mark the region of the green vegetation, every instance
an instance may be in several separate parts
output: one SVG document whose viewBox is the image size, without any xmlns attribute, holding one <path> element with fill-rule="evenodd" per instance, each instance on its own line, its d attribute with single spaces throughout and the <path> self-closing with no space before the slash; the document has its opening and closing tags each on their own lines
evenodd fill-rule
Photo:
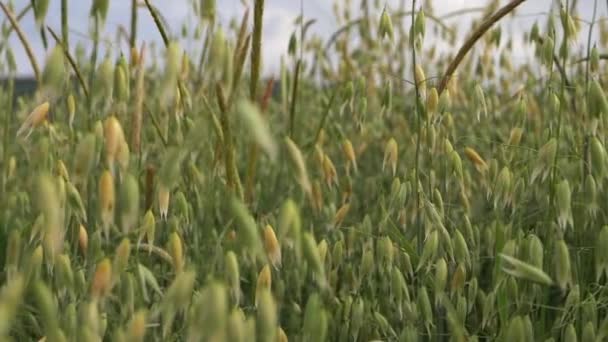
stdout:
<svg viewBox="0 0 608 342">
<path fill-rule="evenodd" d="M 215 1 L 193 2 L 199 25 L 182 29 L 181 35 L 196 42 L 199 50 L 185 51 L 151 1 L 133 1 L 130 28 L 117 36 L 132 48 L 102 55 L 109 0 L 94 0 L 90 12 L 94 45 L 90 55 L 69 41 L 68 1 L 62 1 L 60 33 L 45 25 L 49 0 L 37 0 L 17 10 L 0 1 L 6 19 L 2 42 L 13 33 L 19 36 L 21 46 L 1 45 L 1 70 L 15 79 L 14 49 L 26 49 L 39 86 L 34 95 L 14 98 L 14 80 L 0 94 L 0 284 L 0 339 L 18 341 L 252 341 L 367 341 L 374 340 L 427 341 L 601 341 L 608 338 L 608 191 L 608 157 L 605 147 L 608 124 L 608 102 L 603 87 L 608 70 L 599 51 L 608 44 L 607 18 L 582 21 L 568 1 L 541 18 L 523 37 L 525 48 L 536 52 L 530 64 L 512 65 L 515 37 L 501 34 L 500 19 L 515 14 L 521 0 L 469 10 L 479 17 L 464 42 L 458 42 L 453 15 L 436 17 L 429 1 L 397 9 L 384 8 L 378 1 L 362 0 L 362 18 L 352 17 L 350 1 L 336 1 L 335 12 L 340 29 L 326 41 L 308 32 L 315 20 L 298 19 L 277 79 L 263 80 L 264 67 L 280 61 L 262 61 L 264 0 L 256 0 L 230 28 L 217 24 Z M 147 45 L 137 41 L 137 19 L 152 16 L 165 45 Z M 32 10 L 41 36 L 25 37 L 18 23 Z M 36 38 L 48 45 L 48 56 L 36 56 L 28 46 Z M 587 39 L 582 50 L 578 36 Z"/>
</svg>

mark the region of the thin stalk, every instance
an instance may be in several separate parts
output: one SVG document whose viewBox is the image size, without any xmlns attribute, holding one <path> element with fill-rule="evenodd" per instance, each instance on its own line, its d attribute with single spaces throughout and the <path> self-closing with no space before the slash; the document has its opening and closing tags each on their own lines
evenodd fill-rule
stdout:
<svg viewBox="0 0 608 342">
<path fill-rule="evenodd" d="M 498 21 L 512 11 L 522 3 L 527 0 L 514 0 L 509 3 L 500 9 L 494 14 L 482 22 L 480 25 L 465 42 L 459 50 L 456 56 L 449 65 L 437 89 L 440 96 L 451 77 L 464 58 L 474 45 L 483 35 L 486 32 Z"/>
<path fill-rule="evenodd" d="M 145 44 L 141 51 L 136 70 L 136 92 L 134 100 L 135 108 L 133 109 L 132 120 L 131 142 L 132 148 L 141 158 L 141 134 L 143 111 L 145 92 L 145 69 L 144 65 L 145 57 Z"/>
<path fill-rule="evenodd" d="M 13 28 L 17 34 L 24 48 L 29 60 L 31 65 L 37 81 L 40 82 L 41 80 L 41 76 L 39 67 L 32 49 L 24 33 L 21 29 L 16 19 L 10 9 L 2 2 L 0 2 L 0 6 L 3 11 L 9 20 Z"/>
<path fill-rule="evenodd" d="M 586 56 L 586 57 L 581 58 L 571 63 L 571 65 L 582 63 L 590 60 L 590 56 Z M 600 54 L 599 57 L 600 60 L 608 60 L 608 54 Z"/>
<path fill-rule="evenodd" d="M 590 56 L 591 46 L 591 41 L 593 29 L 595 23 L 597 12 L 597 0 L 594 0 L 594 5 L 591 24 L 590 24 L 588 33 L 587 42 L 587 56 Z M 586 94 L 588 94 L 589 75 L 590 71 L 590 59 L 588 59 L 586 64 L 585 77 L 585 84 Z"/>
<path fill-rule="evenodd" d="M 250 91 L 250 97 L 251 101 L 256 101 L 257 84 L 258 84 L 261 71 L 261 53 L 263 20 L 264 4 L 264 0 L 256 0 L 254 10 L 254 22 L 251 53 L 251 68 Z"/>
<path fill-rule="evenodd" d="M 152 112 L 152 111 L 147 108 L 146 107 L 144 103 L 144 109 L 148 114 L 151 119 L 152 123 L 155 128 L 158 135 L 165 148 L 168 146 L 168 142 L 166 138 L 164 136 L 162 132 L 162 130 L 158 121 Z"/>
<path fill-rule="evenodd" d="M 30 9 L 32 9 L 32 4 L 30 3 L 24 7 L 17 15 L 16 17 L 16 21 L 18 22 L 27 14 Z M 0 44 L 0 50 L 3 50 L 6 43 L 7 42 L 10 35 L 14 30 L 12 25 L 10 26 L 9 26 L 5 34 L 5 40 L 3 40 Z"/>
<path fill-rule="evenodd" d="M 157 10 L 150 4 L 149 0 L 144 0 L 145 4 L 148 9 L 158 30 L 165 46 L 169 46 L 169 37 L 164 26 L 160 16 Z M 178 79 L 178 91 L 182 100 L 182 104 L 185 100 L 183 95 L 184 93 L 184 85 L 181 79 Z"/>
<path fill-rule="evenodd" d="M 93 48 L 90 60 L 89 85 L 89 89 L 93 89 L 95 77 L 97 60 L 98 56 L 99 36 L 100 35 L 99 30 L 100 23 L 99 22 L 99 18 L 96 14 L 93 19 L 94 21 L 94 31 L 93 33 L 94 37 Z M 93 96 L 90 95 L 88 103 L 89 109 L 90 112 L 88 116 L 89 128 L 93 127 L 92 126 L 93 119 L 92 117 L 93 113 L 92 108 L 93 110 Z"/>
<path fill-rule="evenodd" d="M 76 75 L 83 92 L 88 99 L 89 95 L 89 91 L 85 81 L 74 59 L 69 52 L 68 48 L 65 42 L 61 41 L 56 33 L 48 26 L 47 27 L 48 31 L 50 32 L 52 37 L 53 37 L 57 44 L 61 46 L 65 56 L 68 60 L 69 63 L 74 71 Z"/>
<path fill-rule="evenodd" d="M 62 0 L 61 5 L 61 21 L 62 39 L 64 50 L 69 52 L 69 39 L 68 18 L 68 0 Z"/>
<path fill-rule="evenodd" d="M 332 106 L 338 92 L 334 90 L 328 102 L 324 111 L 323 110 L 323 115 L 319 124 L 316 131 L 314 140 L 312 143 L 311 147 L 314 147 L 320 139 L 321 133 L 323 129 L 330 112 Z"/>
<path fill-rule="evenodd" d="M 163 41 L 165 45 L 169 45 L 169 39 L 165 29 L 158 14 L 158 13 L 150 3 L 149 0 L 145 0 L 145 4 L 147 7 L 159 32 Z"/>
<path fill-rule="evenodd" d="M 3 149 L 4 159 L 3 163 L 5 168 L 2 179 L 2 192 L 6 194 L 6 182 L 8 177 L 9 165 L 9 134 L 11 123 L 13 120 L 12 116 L 13 111 L 14 97 L 14 80 L 12 77 L 9 82 L 8 93 L 7 102 L 8 100 L 7 109 L 5 113 L 4 132 Z"/>
<path fill-rule="evenodd" d="M 131 49 L 136 47 L 137 34 L 137 30 L 138 8 L 138 1 L 136 0 L 132 0 L 131 11 L 131 24 L 130 41 L 130 45 Z"/>
<path fill-rule="evenodd" d="M 209 50 L 209 46 L 212 39 L 213 33 L 213 28 L 212 24 L 209 24 L 206 31 L 205 38 L 203 44 L 199 61 L 197 71 L 197 73 L 199 76 L 197 80 L 197 84 L 201 84 L 202 83 L 203 67 L 205 61 Z"/>
<path fill-rule="evenodd" d="M 220 122 L 224 138 L 224 157 L 227 184 L 230 189 L 235 192 L 240 199 L 243 199 L 243 192 L 235 162 L 234 147 L 228 113 L 228 104 L 226 101 L 223 90 L 220 83 L 216 83 L 216 91 L 217 99 L 221 114 L 220 117 Z"/>
<path fill-rule="evenodd" d="M 290 110 L 289 121 L 289 136 L 293 141 L 293 135 L 295 120 L 295 115 L 297 99 L 299 79 L 301 63 L 301 61 L 299 58 L 295 65 L 294 76 L 294 81 L 292 91 Z"/>
<path fill-rule="evenodd" d="M 422 125 L 418 106 L 420 98 L 420 94 L 418 81 L 414 80 L 415 98 L 415 116 L 417 133 L 416 142 L 415 165 L 415 184 L 416 208 L 415 212 L 417 233 L 417 239 L 418 255 L 420 255 L 422 251 L 424 234 L 423 227 L 421 223 L 421 216 L 419 212 L 420 208 L 420 188 L 419 190 L 420 178 L 420 156 Z M 412 71 L 415 76 L 416 72 L 417 63 L 416 58 L 416 50 L 415 46 L 412 46 Z M 411 12 L 412 24 L 411 34 L 414 34 L 415 16 L 415 8 L 416 0 L 412 0 L 412 8 Z"/>
</svg>

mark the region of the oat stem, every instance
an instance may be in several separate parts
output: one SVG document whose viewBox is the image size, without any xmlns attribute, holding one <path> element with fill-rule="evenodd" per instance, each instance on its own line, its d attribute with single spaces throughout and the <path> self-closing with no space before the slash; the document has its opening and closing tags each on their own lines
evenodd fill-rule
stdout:
<svg viewBox="0 0 608 342">
<path fill-rule="evenodd" d="M 241 199 L 243 199 L 243 192 L 239 177 L 234 154 L 235 150 L 232 136 L 232 132 L 228 112 L 228 104 L 226 101 L 225 95 L 220 83 L 216 83 L 216 91 L 217 101 L 220 108 L 221 115 L 220 116 L 220 122 L 224 138 L 224 144 L 223 148 L 225 157 L 224 159 L 227 184 L 230 189 Z"/>
<path fill-rule="evenodd" d="M 134 106 L 131 123 L 132 125 L 131 140 L 132 148 L 136 154 L 141 155 L 141 133 L 143 117 L 143 111 L 145 92 L 145 51 L 145 42 L 141 50 L 138 63 L 136 66 L 136 86 L 135 91 Z"/>
<path fill-rule="evenodd" d="M 261 72 L 261 62 L 260 64 L 261 56 L 262 36 L 263 22 L 264 0 L 256 0 L 254 10 L 254 22 L 251 55 L 251 68 L 250 91 L 250 97 L 251 101 L 255 101 L 256 99 L 257 86 Z"/>
<path fill-rule="evenodd" d="M 295 121 L 295 115 L 297 99 L 298 91 L 299 78 L 300 74 L 301 61 L 302 60 L 298 59 L 295 66 L 294 73 L 294 78 L 292 91 L 290 108 L 289 121 L 289 137 L 294 141 L 293 133 Z"/>
<path fill-rule="evenodd" d="M 483 21 L 480 25 L 465 42 L 459 50 L 455 58 L 451 61 L 437 89 L 440 96 L 449 80 L 464 58 L 474 45 L 483 35 L 486 32 L 497 22 L 503 17 L 511 12 L 522 3 L 527 0 L 513 0 L 500 9 L 494 14 Z"/>
<path fill-rule="evenodd" d="M 61 5 L 61 21 L 62 39 L 64 50 L 65 51 L 69 52 L 69 40 L 68 17 L 68 0 L 62 0 Z"/>
<path fill-rule="evenodd" d="M 149 0 L 144 0 L 145 2 L 146 7 L 147 7 L 160 34 L 164 44 L 168 46 L 169 40 L 169 39 L 165 29 L 161 22 L 159 15 L 155 8 L 150 4 Z"/>
<path fill-rule="evenodd" d="M 24 33 L 21 29 L 16 19 L 10 9 L 2 2 L 0 2 L 0 6 L 5 14 L 9 20 L 13 28 L 17 34 L 23 46 L 28 57 L 37 81 L 40 82 L 41 78 L 40 70 L 36 60 L 32 49 Z"/>
<path fill-rule="evenodd" d="M 136 47 L 137 35 L 137 30 L 138 8 L 138 1 L 136 0 L 132 0 L 131 9 L 131 24 L 130 41 L 130 45 L 131 49 Z"/>
<path fill-rule="evenodd" d="M 415 102 L 414 100 L 415 109 L 414 114 L 415 116 L 417 133 L 416 140 L 415 167 L 415 183 L 414 188 L 416 199 L 415 222 L 416 220 L 418 254 L 420 255 L 423 248 L 424 228 L 421 222 L 420 207 L 421 200 L 420 197 L 420 193 L 421 189 L 419 188 L 420 182 L 420 158 L 422 125 L 420 116 L 421 116 L 419 105 L 420 97 L 419 84 L 414 76 Z M 415 39 L 412 39 L 413 44 L 412 48 L 412 69 L 413 75 L 416 75 L 416 54 Z M 415 15 L 415 8 L 416 0 L 412 0 L 412 5 L 411 16 L 412 24 L 410 34 L 414 35 Z"/>
</svg>

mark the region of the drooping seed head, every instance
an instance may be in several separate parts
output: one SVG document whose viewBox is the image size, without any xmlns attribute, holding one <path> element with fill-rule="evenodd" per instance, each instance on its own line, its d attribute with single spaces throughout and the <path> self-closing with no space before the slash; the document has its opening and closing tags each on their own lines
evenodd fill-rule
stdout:
<svg viewBox="0 0 608 342">
<path fill-rule="evenodd" d="M 112 269 L 112 264 L 108 258 L 103 258 L 97 265 L 93 278 L 91 285 L 91 294 L 94 299 L 100 299 L 108 295 L 111 289 Z"/>
<path fill-rule="evenodd" d="M 17 132 L 17 138 L 25 134 L 26 139 L 30 135 L 33 129 L 39 126 L 46 121 L 50 107 L 49 102 L 44 102 L 33 109 L 31 113 L 27 116 L 23 123 Z"/>
<path fill-rule="evenodd" d="M 521 141 L 521 140 L 523 133 L 523 129 L 519 127 L 513 127 L 511 131 L 509 136 L 508 145 L 511 146 L 518 146 Z"/>
<path fill-rule="evenodd" d="M 332 161 L 327 154 L 324 154 L 323 165 L 323 171 L 324 177 L 328 187 L 330 187 L 334 184 L 338 184 L 337 172 L 335 167 Z"/>
<path fill-rule="evenodd" d="M 271 269 L 267 263 L 261 270 L 258 275 L 256 283 L 255 302 L 257 308 L 259 301 L 259 297 L 263 291 L 271 291 L 272 280 Z"/>
<path fill-rule="evenodd" d="M 124 233 L 129 233 L 133 228 L 138 220 L 140 199 L 139 192 L 139 186 L 134 176 L 129 173 L 124 178 L 120 188 L 120 222 Z"/>
<path fill-rule="evenodd" d="M 79 248 L 84 257 L 87 255 L 88 245 L 88 234 L 86 228 L 81 224 L 79 227 L 79 233 L 78 238 Z"/>
<path fill-rule="evenodd" d="M 394 30 L 391 18 L 389 14 L 386 9 L 384 9 L 381 15 L 378 29 L 378 33 L 381 39 L 382 38 L 388 37 L 391 42 L 394 38 Z"/>
<path fill-rule="evenodd" d="M 382 169 L 384 170 L 387 163 L 391 167 L 392 175 L 395 176 L 397 168 L 398 156 L 398 146 L 396 141 L 394 138 L 390 138 L 385 147 L 383 164 Z"/>
<path fill-rule="evenodd" d="M 573 226 L 573 222 L 571 206 L 571 191 L 568 180 L 565 179 L 558 184 L 557 184 L 555 193 L 556 197 L 556 204 L 558 215 L 558 223 L 560 227 L 564 230 L 569 226 Z"/>
<path fill-rule="evenodd" d="M 483 172 L 488 169 L 488 165 L 474 149 L 469 147 L 466 147 L 464 151 L 467 157 L 474 165 L 479 172 Z"/>
<path fill-rule="evenodd" d="M 121 242 L 116 249 L 114 257 L 113 264 L 112 268 L 114 272 L 114 279 L 118 279 L 121 273 L 125 271 L 127 267 L 131 252 L 131 244 L 128 238 L 125 237 Z"/>
<path fill-rule="evenodd" d="M 346 158 L 349 163 L 349 165 L 352 165 L 356 173 L 357 169 L 357 165 L 356 156 L 351 142 L 349 139 L 345 139 L 343 142 L 342 146 L 344 154 Z"/>
<path fill-rule="evenodd" d="M 169 189 L 161 184 L 158 191 L 158 202 L 161 219 L 166 220 L 167 218 L 169 206 L 170 197 L 170 193 Z"/>
<path fill-rule="evenodd" d="M 143 342 L 145 337 L 146 330 L 146 326 L 147 314 L 145 310 L 141 309 L 134 313 L 128 325 L 127 333 L 128 341 L 137 342 Z"/>
<path fill-rule="evenodd" d="M 167 249 L 171 256 L 175 273 L 179 273 L 183 270 L 184 262 L 183 244 L 181 239 L 177 232 L 172 232 L 169 238 Z"/>
<path fill-rule="evenodd" d="M 233 303 L 237 305 L 240 303 L 241 294 L 240 279 L 240 273 L 239 266 L 236 254 L 232 251 L 228 251 L 226 254 L 225 261 L 226 274 L 225 277 L 227 284 L 229 288 L 230 296 Z"/>
<path fill-rule="evenodd" d="M 554 259 L 553 261 L 555 269 L 555 279 L 557 283 L 561 289 L 566 289 L 567 287 L 572 285 L 572 278 L 570 258 L 568 247 L 563 239 L 561 239 L 555 242 Z"/>
<path fill-rule="evenodd" d="M 115 195 L 114 180 L 109 170 L 104 170 L 100 178 L 98 192 L 99 190 L 99 197 L 100 215 L 106 237 L 107 238 L 109 234 L 110 225 L 114 223 Z"/>
<path fill-rule="evenodd" d="M 548 176 L 554 161 L 557 151 L 557 142 L 556 138 L 551 138 L 548 142 L 539 149 L 538 157 L 531 175 L 531 183 L 533 183 L 536 178 L 541 177 L 541 181 L 544 181 Z"/>
<path fill-rule="evenodd" d="M 346 203 L 345 203 L 339 208 L 334 217 L 332 226 L 333 225 L 335 227 L 339 227 L 348 213 L 350 209 L 350 203 L 348 202 Z"/>
<path fill-rule="evenodd" d="M 277 268 L 281 266 L 281 249 L 273 228 L 268 223 L 264 230 L 264 244 L 268 258 L 273 266 Z"/>
<path fill-rule="evenodd" d="M 106 159 L 110 170 L 113 170 L 114 162 L 117 158 L 121 146 L 125 140 L 124 132 L 120 123 L 115 116 L 109 116 L 104 122 L 104 139 Z"/>
</svg>

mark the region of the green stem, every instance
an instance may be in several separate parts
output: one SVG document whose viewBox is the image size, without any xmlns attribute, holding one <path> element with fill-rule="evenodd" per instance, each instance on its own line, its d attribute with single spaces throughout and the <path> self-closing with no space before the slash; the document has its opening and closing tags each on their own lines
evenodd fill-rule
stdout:
<svg viewBox="0 0 608 342">
<path fill-rule="evenodd" d="M 169 39 L 165 29 L 161 21 L 157 11 L 155 9 L 150 3 L 149 0 L 145 0 L 145 4 L 147 7 L 159 32 L 165 45 L 165 46 L 169 44 Z"/>
<path fill-rule="evenodd" d="M 417 232 L 417 252 L 419 256 L 423 248 L 423 240 L 424 236 L 423 225 L 421 224 L 420 205 L 420 191 L 419 187 L 420 181 L 420 156 L 422 127 L 419 109 L 420 94 L 418 82 L 417 80 L 414 81 L 415 97 L 415 116 L 417 132 L 416 141 L 415 166 L 415 181 L 414 188 L 416 199 L 416 208 L 415 212 Z M 416 50 L 415 46 L 412 46 L 412 71 L 415 76 L 416 73 Z M 415 15 L 415 0 L 413 0 L 411 13 L 412 25 L 411 35 L 414 31 Z"/>
<path fill-rule="evenodd" d="M 261 65 L 260 60 L 261 52 L 263 20 L 264 4 L 264 0 L 256 0 L 254 10 L 254 19 L 253 36 L 251 54 L 251 69 L 250 92 L 250 97 L 251 101 L 256 101 L 256 96 L 257 86 L 259 81 Z"/>
<path fill-rule="evenodd" d="M 137 0 L 132 0 L 131 13 L 131 24 L 130 41 L 130 45 L 131 49 L 136 47 L 137 32 L 137 26 L 138 10 L 137 12 L 138 7 Z"/>
<path fill-rule="evenodd" d="M 474 45 L 483 35 L 486 32 L 497 22 L 526 0 L 513 0 L 500 9 L 494 14 L 482 22 L 479 26 L 465 42 L 459 50 L 457 54 L 448 67 L 437 89 L 440 96 L 449 80 L 461 62 Z"/>
<path fill-rule="evenodd" d="M 591 46 L 591 41 L 593 29 L 595 23 L 597 11 L 597 0 L 594 0 L 594 7 L 593 11 L 591 24 L 590 24 L 588 33 L 587 42 L 587 56 L 590 56 Z M 590 59 L 587 59 L 585 74 L 585 86 L 586 94 L 588 95 L 589 74 L 590 72 Z"/>
<path fill-rule="evenodd" d="M 94 31 L 93 33 L 94 37 L 93 48 L 90 60 L 89 83 L 89 89 L 93 90 L 94 80 L 95 82 L 96 67 L 98 55 L 99 37 L 99 28 L 100 24 L 99 22 L 99 18 L 96 14 L 93 19 L 94 21 Z M 88 105 L 89 109 L 88 122 L 89 129 L 92 128 L 93 116 L 94 116 L 93 109 L 93 96 L 88 97 Z"/>
<path fill-rule="evenodd" d="M 68 18 L 68 0 L 62 0 L 61 5 L 61 23 L 62 35 L 62 39 L 64 50 L 69 52 L 69 39 Z"/>
<path fill-rule="evenodd" d="M 14 30 L 13 25 L 9 26 L 4 36 L 5 39 L 1 42 L 0 43 L 0 51 L 4 49 L 6 42 L 8 42 L 8 37 L 9 39 L 10 35 Z M 32 5 L 31 3 L 27 5 L 18 13 L 16 17 L 16 21 L 18 22 L 27 14 L 30 9 L 32 9 Z"/>
<path fill-rule="evenodd" d="M 10 9 L 2 2 L 0 2 L 0 7 L 3 11 L 9 20 L 13 29 L 17 34 L 25 50 L 28 57 L 37 81 L 40 82 L 41 78 L 40 70 L 37 63 L 35 56 L 31 47 L 24 33 L 21 29 L 16 19 Z"/>
<path fill-rule="evenodd" d="M 290 110 L 289 121 L 289 137 L 295 141 L 293 135 L 295 120 L 295 115 L 297 99 L 299 79 L 301 63 L 301 60 L 298 59 L 295 66 L 294 77 L 294 81 L 292 91 Z"/>
<path fill-rule="evenodd" d="M 216 83 L 216 94 L 221 113 L 220 118 L 220 122 L 224 138 L 224 144 L 225 168 L 228 187 L 235 192 L 240 199 L 243 199 L 243 192 L 238 173 L 234 153 L 234 145 L 232 137 L 232 133 L 228 113 L 228 104 L 226 101 L 223 90 L 220 83 Z"/>
<path fill-rule="evenodd" d="M 12 120 L 13 107 L 14 97 L 14 79 L 11 78 L 9 82 L 8 95 L 7 100 L 8 102 L 7 107 L 7 111 L 5 112 L 4 135 L 3 148 L 4 160 L 3 162 L 5 167 L 2 179 L 2 192 L 6 194 L 6 182 L 8 177 L 9 165 L 9 142 L 10 128 Z"/>
</svg>

